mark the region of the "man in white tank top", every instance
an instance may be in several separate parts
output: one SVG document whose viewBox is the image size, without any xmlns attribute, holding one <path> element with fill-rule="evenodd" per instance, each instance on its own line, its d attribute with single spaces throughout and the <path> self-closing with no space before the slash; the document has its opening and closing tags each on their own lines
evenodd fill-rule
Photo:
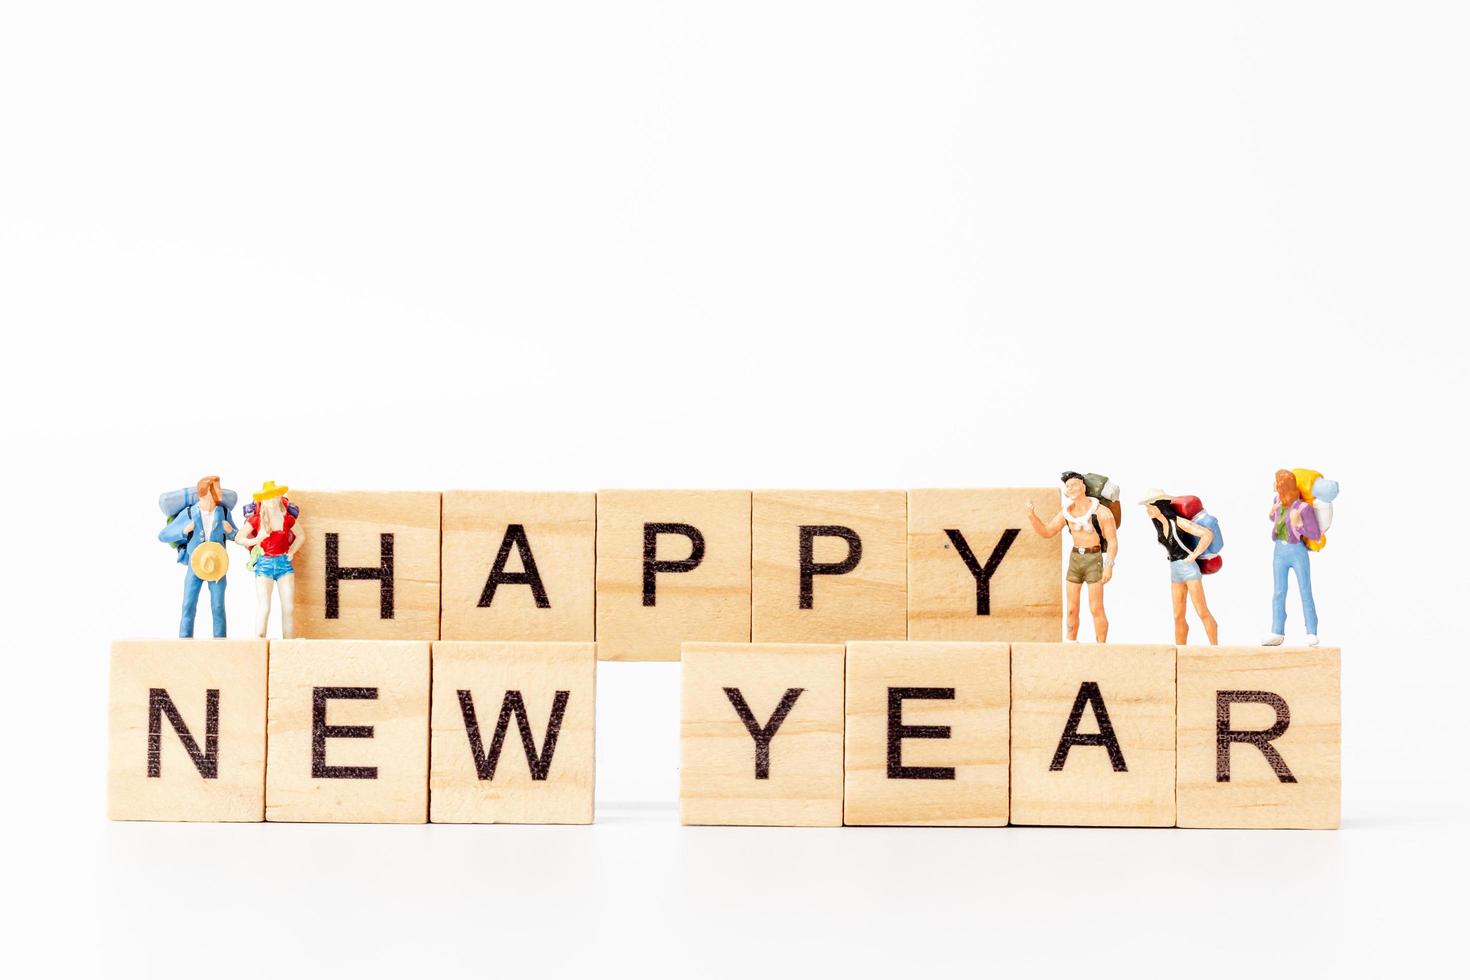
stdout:
<svg viewBox="0 0 1470 980">
<path fill-rule="evenodd" d="M 1081 589 L 1084 582 L 1088 588 L 1088 601 L 1094 624 L 1097 643 L 1106 643 L 1108 628 L 1103 591 L 1112 576 L 1118 550 L 1116 521 L 1110 509 L 1087 495 L 1085 480 L 1080 473 L 1069 471 L 1062 475 L 1064 505 L 1055 517 L 1045 523 L 1038 517 L 1033 502 L 1026 503 L 1026 513 L 1035 531 L 1046 538 L 1054 537 L 1065 527 L 1070 533 L 1072 542 L 1066 575 L 1066 640 L 1076 641 L 1079 629 Z"/>
</svg>

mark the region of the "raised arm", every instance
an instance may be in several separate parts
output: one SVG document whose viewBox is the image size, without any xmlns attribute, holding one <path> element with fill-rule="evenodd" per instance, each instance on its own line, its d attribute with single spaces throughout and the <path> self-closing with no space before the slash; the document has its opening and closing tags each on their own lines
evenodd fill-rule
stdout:
<svg viewBox="0 0 1470 980">
<path fill-rule="evenodd" d="M 1028 501 L 1025 506 L 1025 512 L 1035 532 L 1045 538 L 1052 538 L 1061 531 L 1065 523 L 1065 519 L 1060 511 L 1050 522 L 1043 523 L 1036 513 L 1032 502 Z"/>
</svg>

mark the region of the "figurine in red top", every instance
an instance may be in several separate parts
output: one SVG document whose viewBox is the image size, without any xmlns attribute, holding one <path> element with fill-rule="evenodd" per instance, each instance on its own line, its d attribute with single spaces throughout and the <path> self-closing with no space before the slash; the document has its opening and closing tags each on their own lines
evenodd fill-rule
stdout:
<svg viewBox="0 0 1470 980">
<path fill-rule="evenodd" d="M 245 509 L 245 525 L 235 538 L 235 542 L 251 550 L 257 597 L 257 636 L 266 637 L 271 608 L 273 587 L 280 591 L 282 636 L 289 639 L 293 637 L 294 577 L 293 557 L 305 539 L 300 532 L 299 509 L 287 499 L 288 488 L 267 480 L 259 493 L 253 494 L 254 506 Z"/>
</svg>

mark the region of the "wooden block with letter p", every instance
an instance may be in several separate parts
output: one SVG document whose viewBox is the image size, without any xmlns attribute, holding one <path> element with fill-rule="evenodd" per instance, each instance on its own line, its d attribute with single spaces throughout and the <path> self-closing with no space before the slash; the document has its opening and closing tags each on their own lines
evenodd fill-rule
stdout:
<svg viewBox="0 0 1470 980">
<path fill-rule="evenodd" d="M 1011 823 L 1016 824 L 1088 826 L 1173 826 L 1175 822 L 1175 649 L 1171 646 L 1146 646 L 1048 643 L 1011 645 Z"/>
<path fill-rule="evenodd" d="M 598 656 L 604 660 L 677 660 L 684 640 L 747 642 L 750 637 L 750 492 L 741 490 L 603 490 L 597 496 L 596 612 Z"/>
<path fill-rule="evenodd" d="M 1063 613 L 1060 573 L 1061 536 L 1049 539 L 1034 533 L 1024 512 L 1026 501 L 1056 500 L 1055 489 L 921 489 L 908 492 L 908 635 L 911 640 L 956 640 L 1055 641 L 1061 636 Z"/>
<path fill-rule="evenodd" d="M 436 492 L 345 492 L 299 491 L 289 496 L 301 509 L 299 521 L 307 539 L 296 556 L 295 633 L 302 638 L 433 640 L 438 638 L 440 595 L 440 494 Z"/>
<path fill-rule="evenodd" d="M 427 819 L 429 762 L 430 648 L 426 641 L 285 640 L 270 642 L 266 820 L 290 822 L 424 823 Z"/>
<path fill-rule="evenodd" d="M 596 499 L 593 493 L 484 491 L 449 491 L 442 496 L 442 588 L 440 637 L 449 640 L 590 641 L 595 637 L 594 598 L 596 523 Z"/>
<path fill-rule="evenodd" d="M 906 494 L 902 491 L 767 491 L 754 492 L 752 510 L 752 638 L 755 642 L 810 643 L 906 639 Z"/>
<path fill-rule="evenodd" d="M 172 639 L 119 641 L 112 645 L 109 707 L 108 816 L 114 820 L 257 822 L 264 819 L 266 671 L 266 641 Z"/>
<path fill-rule="evenodd" d="M 1002 643 L 893 642 L 849 642 L 846 665 L 845 823 L 849 825 L 996 826 L 1006 825 L 1008 814 L 1010 675 L 1009 645 Z"/>
<path fill-rule="evenodd" d="M 804 826 L 838 826 L 842 823 L 843 759 L 844 647 L 837 644 L 773 644 L 687 643 L 683 645 L 680 785 L 681 819 L 684 824 Z"/>
<path fill-rule="evenodd" d="M 593 820 L 596 651 L 593 643 L 473 642 L 438 641 L 432 646 L 433 682 L 430 785 L 430 820 L 439 823 L 588 824 Z"/>
<path fill-rule="evenodd" d="M 1197 828 L 1337 829 L 1340 821 L 1340 651 L 1334 648 L 1182 647 L 1178 651 L 1178 826 Z"/>
</svg>

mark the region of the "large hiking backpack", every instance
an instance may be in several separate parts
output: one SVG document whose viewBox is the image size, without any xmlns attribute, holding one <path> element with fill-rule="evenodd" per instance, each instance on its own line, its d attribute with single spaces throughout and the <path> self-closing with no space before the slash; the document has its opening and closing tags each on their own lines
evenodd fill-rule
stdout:
<svg viewBox="0 0 1470 980">
<path fill-rule="evenodd" d="M 188 487 L 162 493 L 159 498 L 160 509 L 165 516 L 164 527 L 172 523 L 198 502 L 197 487 Z M 221 503 L 228 512 L 232 512 L 238 500 L 238 494 L 233 490 L 221 488 Z M 184 560 L 183 555 L 189 542 L 187 537 L 169 546 L 175 550 L 180 562 Z"/>
<path fill-rule="evenodd" d="M 1292 471 L 1303 500 L 1312 507 L 1318 523 L 1319 536 L 1313 539 L 1303 539 L 1309 550 L 1320 551 L 1325 547 L 1326 538 L 1325 533 L 1330 527 L 1333 517 L 1333 503 L 1340 489 L 1337 482 L 1323 478 L 1321 473 L 1308 469 L 1296 469 Z"/>
<path fill-rule="evenodd" d="M 1082 476 L 1087 496 L 1099 501 L 1099 505 L 1107 507 L 1113 515 L 1116 527 L 1121 527 L 1122 511 L 1120 501 L 1120 487 L 1106 476 L 1094 473 L 1087 473 Z M 1101 528 L 1094 514 L 1093 520 L 1095 529 L 1101 538 Z"/>
<path fill-rule="evenodd" d="M 1223 559 L 1220 553 L 1223 547 L 1223 537 L 1218 520 L 1207 512 L 1199 498 L 1193 495 L 1184 495 L 1171 498 L 1171 503 L 1179 516 L 1211 531 L 1213 536 L 1210 546 L 1196 560 L 1202 574 L 1212 574 L 1219 571 L 1223 564 Z M 1192 551 L 1198 545 L 1199 537 L 1177 528 L 1180 540 Z"/>
</svg>

